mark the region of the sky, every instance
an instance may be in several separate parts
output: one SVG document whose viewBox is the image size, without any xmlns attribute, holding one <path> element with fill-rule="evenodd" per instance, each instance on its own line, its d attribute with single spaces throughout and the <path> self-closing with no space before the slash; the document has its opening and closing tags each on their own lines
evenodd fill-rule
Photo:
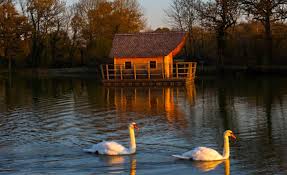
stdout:
<svg viewBox="0 0 287 175">
<path fill-rule="evenodd" d="M 147 20 L 147 27 L 150 27 L 151 29 L 155 29 L 159 27 L 168 27 L 167 23 L 165 22 L 166 16 L 164 12 L 164 10 L 168 9 L 171 2 L 171 0 L 138 0 L 144 12 L 144 14 Z M 71 4 L 78 1 L 76 0 L 67 0 L 67 4 Z"/>
<path fill-rule="evenodd" d="M 164 10 L 168 9 L 171 2 L 171 0 L 138 0 L 142 7 L 145 15 L 147 19 L 147 27 L 151 27 L 151 29 L 155 29 L 159 27 L 168 27 L 168 25 L 166 21 L 166 16 Z"/>
</svg>

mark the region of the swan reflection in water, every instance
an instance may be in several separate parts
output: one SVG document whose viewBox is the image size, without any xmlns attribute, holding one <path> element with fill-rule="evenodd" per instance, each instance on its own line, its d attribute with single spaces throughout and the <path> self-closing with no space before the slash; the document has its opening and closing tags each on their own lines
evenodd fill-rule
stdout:
<svg viewBox="0 0 287 175">
<path fill-rule="evenodd" d="M 225 166 L 224 165 L 225 171 L 225 175 L 230 175 L 230 160 L 228 159 L 224 160 L 214 161 L 193 161 L 192 165 L 198 169 L 203 172 L 206 172 L 214 170 L 221 164 L 224 162 Z"/>
<path fill-rule="evenodd" d="M 136 175 L 136 166 L 137 164 L 135 155 L 125 156 L 104 156 L 100 155 L 99 158 L 101 162 L 105 162 L 108 166 L 114 166 L 118 165 L 123 167 L 124 169 L 124 164 L 129 162 L 129 175 Z M 124 173 L 123 171 L 122 173 Z"/>
</svg>

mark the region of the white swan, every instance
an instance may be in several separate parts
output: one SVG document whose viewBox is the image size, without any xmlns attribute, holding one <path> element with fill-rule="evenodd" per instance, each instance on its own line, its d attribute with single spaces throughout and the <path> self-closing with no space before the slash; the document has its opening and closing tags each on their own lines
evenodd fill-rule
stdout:
<svg viewBox="0 0 287 175">
<path fill-rule="evenodd" d="M 228 159 L 230 155 L 229 140 L 229 136 L 235 139 L 236 139 L 236 137 L 231 130 L 228 130 L 224 132 L 224 144 L 223 155 L 219 154 L 218 152 L 213 149 L 205 147 L 198 147 L 190 151 L 186 152 L 181 155 L 171 155 L 173 156 L 180 159 L 189 159 L 199 161 L 210 161 L 223 160 Z"/>
<path fill-rule="evenodd" d="M 136 151 L 136 141 L 134 131 L 134 129 L 139 129 L 136 123 L 135 122 L 131 122 L 133 123 L 129 124 L 130 142 L 130 147 L 128 148 L 126 148 L 120 144 L 117 143 L 113 141 L 104 141 L 94 145 L 89 149 L 84 149 L 85 152 L 92 153 L 100 154 L 105 155 L 125 155 L 134 154 Z"/>
</svg>

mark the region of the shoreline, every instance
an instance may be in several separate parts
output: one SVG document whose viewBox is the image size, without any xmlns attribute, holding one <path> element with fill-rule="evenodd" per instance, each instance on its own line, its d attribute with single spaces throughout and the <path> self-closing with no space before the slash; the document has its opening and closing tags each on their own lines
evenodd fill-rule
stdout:
<svg viewBox="0 0 287 175">
<path fill-rule="evenodd" d="M 76 78 L 79 77 L 83 77 L 99 79 L 100 77 L 100 75 L 98 69 L 95 67 L 78 67 L 74 68 L 18 68 L 13 70 L 12 74 L 25 77 L 72 77 Z M 6 69 L 1 71 L 1 74 L 9 74 L 8 70 Z"/>
<path fill-rule="evenodd" d="M 234 65 L 220 66 L 222 67 L 210 65 L 211 66 L 205 66 L 199 65 L 197 69 L 197 73 L 201 75 L 220 74 L 235 74 L 240 73 L 248 75 L 287 75 L 287 66 L 280 66 L 276 65 L 272 66 L 240 66 Z"/>
<path fill-rule="evenodd" d="M 277 66 L 237 66 L 231 65 L 218 67 L 213 65 L 198 65 L 196 72 L 196 76 L 205 75 L 234 75 L 238 74 L 255 75 L 259 75 L 257 76 L 264 75 L 287 75 L 287 66 L 281 66 L 275 65 Z M 97 67 L 76 67 L 74 68 L 17 68 L 13 70 L 12 74 L 27 77 L 76 77 L 74 78 L 81 77 L 92 78 L 96 79 L 101 80 L 101 74 Z M 0 74 L 9 75 L 8 69 L 1 69 Z"/>
</svg>

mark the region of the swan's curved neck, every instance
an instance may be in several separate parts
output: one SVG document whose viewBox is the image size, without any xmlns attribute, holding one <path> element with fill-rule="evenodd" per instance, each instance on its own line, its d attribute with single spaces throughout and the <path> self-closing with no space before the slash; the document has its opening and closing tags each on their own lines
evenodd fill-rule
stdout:
<svg viewBox="0 0 287 175">
<path fill-rule="evenodd" d="M 135 137 L 134 128 L 129 127 L 130 139 L 130 151 L 129 149 L 130 153 L 135 153 L 136 151 L 136 141 Z"/>
<path fill-rule="evenodd" d="M 224 159 L 228 159 L 230 155 L 229 139 L 229 137 L 228 136 L 224 136 L 224 144 L 223 157 Z"/>
</svg>

